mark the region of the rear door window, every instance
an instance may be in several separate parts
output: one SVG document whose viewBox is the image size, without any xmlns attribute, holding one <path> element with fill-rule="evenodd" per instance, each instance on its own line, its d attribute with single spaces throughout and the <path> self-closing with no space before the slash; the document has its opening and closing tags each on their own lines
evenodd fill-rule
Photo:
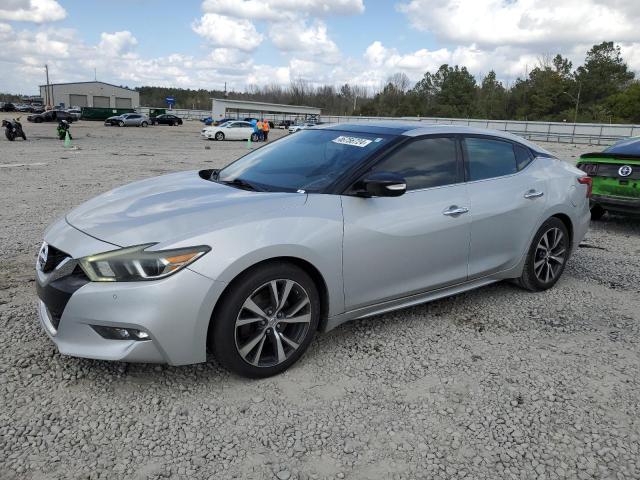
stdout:
<svg viewBox="0 0 640 480">
<path fill-rule="evenodd" d="M 466 159 L 467 176 L 469 181 L 473 181 L 499 177 L 516 173 L 517 169 L 516 157 L 513 144 L 509 142 L 491 138 L 475 137 L 466 137 L 463 142 Z"/>
</svg>

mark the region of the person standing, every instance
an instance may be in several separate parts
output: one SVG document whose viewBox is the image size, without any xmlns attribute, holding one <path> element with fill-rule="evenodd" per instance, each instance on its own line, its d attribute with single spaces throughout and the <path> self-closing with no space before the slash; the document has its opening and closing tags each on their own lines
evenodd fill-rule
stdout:
<svg viewBox="0 0 640 480">
<path fill-rule="evenodd" d="M 263 119 L 262 126 L 263 124 L 263 137 L 265 142 L 269 141 L 268 140 L 268 136 L 270 128 L 269 123 L 268 121 Z"/>
<path fill-rule="evenodd" d="M 263 122 L 259 120 L 258 120 L 256 125 L 258 137 L 258 141 L 263 141 L 264 136 L 263 135 Z"/>
</svg>

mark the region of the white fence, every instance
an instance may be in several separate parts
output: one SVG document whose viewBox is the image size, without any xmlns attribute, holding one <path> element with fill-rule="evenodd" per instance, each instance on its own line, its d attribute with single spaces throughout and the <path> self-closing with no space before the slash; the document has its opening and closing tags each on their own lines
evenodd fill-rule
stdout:
<svg viewBox="0 0 640 480">
<path fill-rule="evenodd" d="M 377 121 L 416 121 L 429 124 L 463 125 L 473 127 L 506 131 L 532 140 L 552 142 L 600 144 L 610 144 L 620 139 L 640 134 L 640 125 L 612 124 L 599 124 L 552 122 L 538 122 L 503 120 L 495 120 L 411 117 L 367 117 L 345 116 L 323 116 L 321 121 L 329 123 L 365 123 Z"/>
<path fill-rule="evenodd" d="M 640 125 L 616 124 L 603 124 L 552 122 L 544 122 L 501 120 L 466 119 L 423 117 L 373 117 L 351 116 L 337 116 L 321 115 L 321 121 L 325 123 L 366 123 L 380 121 L 414 121 L 431 124 L 463 125 L 472 127 L 505 131 L 536 141 L 591 144 L 610 144 L 622 138 L 640 135 Z M 170 112 L 186 120 L 199 120 L 211 116 L 211 110 L 174 109 Z M 145 114 L 149 113 L 150 107 L 139 107 L 138 111 Z M 277 117 L 297 119 L 295 115 L 282 115 Z"/>
</svg>

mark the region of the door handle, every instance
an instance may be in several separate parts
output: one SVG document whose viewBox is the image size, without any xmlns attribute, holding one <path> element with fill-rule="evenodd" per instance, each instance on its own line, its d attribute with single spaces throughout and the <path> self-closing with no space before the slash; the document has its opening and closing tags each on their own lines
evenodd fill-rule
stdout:
<svg viewBox="0 0 640 480">
<path fill-rule="evenodd" d="M 540 191 L 531 190 L 524 194 L 524 198 L 527 199 L 532 199 L 542 197 L 544 194 L 544 192 Z"/>
<path fill-rule="evenodd" d="M 451 207 L 443 212 L 443 215 L 448 216 L 457 216 L 468 212 L 469 210 L 468 208 L 464 207 L 451 206 Z"/>
</svg>

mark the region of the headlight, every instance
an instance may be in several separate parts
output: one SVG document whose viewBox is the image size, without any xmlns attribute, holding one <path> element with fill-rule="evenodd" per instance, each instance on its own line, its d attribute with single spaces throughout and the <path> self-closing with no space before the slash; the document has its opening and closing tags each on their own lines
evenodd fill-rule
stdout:
<svg viewBox="0 0 640 480">
<path fill-rule="evenodd" d="M 166 277 L 180 270 L 196 260 L 211 249 L 207 246 L 200 246 L 158 251 L 145 251 L 150 247 L 156 244 L 146 244 L 107 252 L 82 258 L 79 261 L 81 267 L 91 281 L 100 282 L 154 280 Z"/>
</svg>

